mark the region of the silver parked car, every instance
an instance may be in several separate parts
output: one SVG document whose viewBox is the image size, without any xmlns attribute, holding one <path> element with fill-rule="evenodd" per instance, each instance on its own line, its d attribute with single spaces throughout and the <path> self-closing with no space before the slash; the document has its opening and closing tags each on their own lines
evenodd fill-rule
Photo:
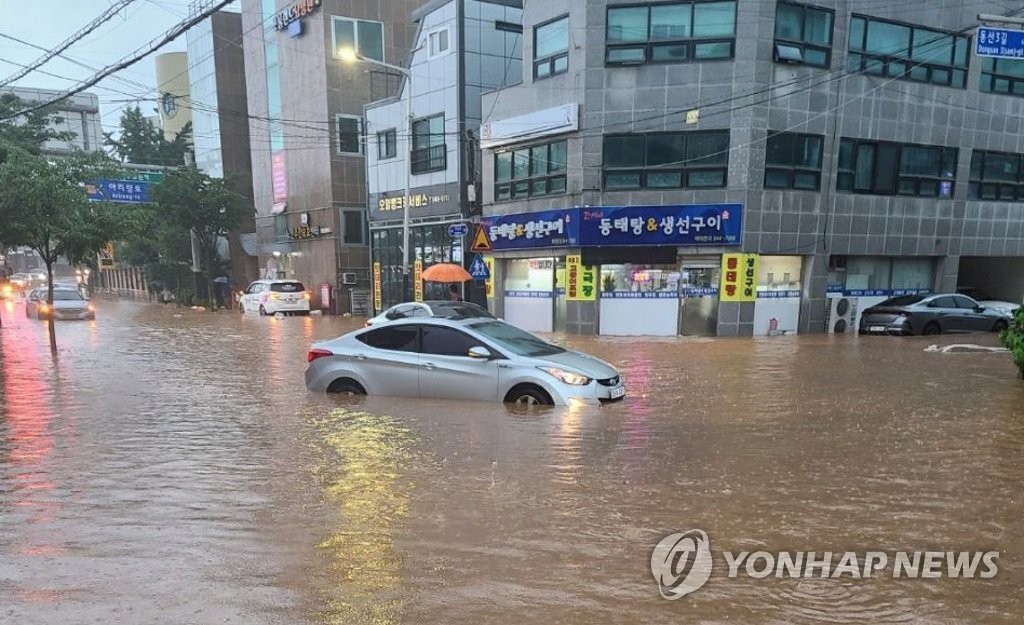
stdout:
<svg viewBox="0 0 1024 625">
<path fill-rule="evenodd" d="M 934 335 L 949 332 L 962 332 L 973 331 L 998 332 L 1007 328 L 1012 318 L 1009 313 L 1000 309 L 986 308 L 967 296 L 958 294 L 934 294 L 930 295 L 913 295 L 891 298 L 863 311 L 859 329 L 859 334 L 892 334 L 911 335 L 915 334 Z"/>
<path fill-rule="evenodd" d="M 499 320 L 477 317 L 462 319 L 425 317 L 394 320 L 381 326 L 357 330 L 333 340 L 314 344 L 308 355 L 309 366 L 304 377 L 310 391 L 491 401 L 536 405 L 566 405 L 572 402 L 597 403 L 623 399 L 625 391 L 620 375 L 613 366 L 594 357 L 562 348 Z"/>
</svg>

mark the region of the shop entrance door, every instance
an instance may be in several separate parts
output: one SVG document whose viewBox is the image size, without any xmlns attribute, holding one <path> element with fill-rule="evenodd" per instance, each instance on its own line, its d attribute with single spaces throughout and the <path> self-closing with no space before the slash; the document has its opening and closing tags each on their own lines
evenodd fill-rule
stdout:
<svg viewBox="0 0 1024 625">
<path fill-rule="evenodd" d="M 680 280 L 680 295 L 679 334 L 685 336 L 717 336 L 717 321 L 719 302 L 720 262 L 704 259 L 693 261 L 683 261 L 681 265 Z"/>
<path fill-rule="evenodd" d="M 555 259 L 554 305 L 553 328 L 554 332 L 565 332 L 566 328 L 566 262 L 564 257 Z"/>
</svg>

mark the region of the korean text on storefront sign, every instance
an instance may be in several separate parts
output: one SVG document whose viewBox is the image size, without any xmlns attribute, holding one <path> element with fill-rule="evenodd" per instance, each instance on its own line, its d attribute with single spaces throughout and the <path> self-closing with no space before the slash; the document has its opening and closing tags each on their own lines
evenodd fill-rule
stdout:
<svg viewBox="0 0 1024 625">
<path fill-rule="evenodd" d="M 373 265 L 373 286 L 374 308 L 374 312 L 380 312 L 382 308 L 382 271 L 380 262 L 375 262 Z"/>
<path fill-rule="evenodd" d="M 513 215 L 484 217 L 481 221 L 494 250 L 555 247 L 567 247 L 576 245 L 578 238 L 578 212 L 575 208 L 570 210 L 550 211 Z"/>
<path fill-rule="evenodd" d="M 596 272 L 594 266 L 583 266 L 581 255 L 566 255 L 566 300 L 571 301 L 595 301 L 597 294 L 597 287 Z"/>
<path fill-rule="evenodd" d="M 673 245 L 685 246 L 708 245 L 739 245 L 742 232 L 742 204 L 715 204 L 707 205 L 597 207 L 581 209 L 580 245 L 593 246 Z"/>
<path fill-rule="evenodd" d="M 424 287 L 422 278 L 423 268 L 423 264 L 421 260 L 416 260 L 414 263 L 414 298 L 416 302 L 420 302 L 424 301 Z"/>
<path fill-rule="evenodd" d="M 757 274 L 758 254 L 724 254 L 722 260 L 720 299 L 724 302 L 752 302 L 757 300 Z"/>
<path fill-rule="evenodd" d="M 416 194 L 408 196 L 410 208 L 415 208 L 426 207 L 432 205 L 450 202 L 451 198 L 449 195 L 438 195 Z M 378 200 L 378 209 L 382 212 L 404 210 L 404 197 L 400 195 L 393 197 L 385 197 Z"/>
</svg>

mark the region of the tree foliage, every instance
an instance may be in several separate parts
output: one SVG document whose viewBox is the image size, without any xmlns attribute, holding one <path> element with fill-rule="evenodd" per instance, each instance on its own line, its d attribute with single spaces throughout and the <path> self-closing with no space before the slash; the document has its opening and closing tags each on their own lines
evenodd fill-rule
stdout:
<svg viewBox="0 0 1024 625">
<path fill-rule="evenodd" d="M 62 257 L 74 265 L 92 262 L 101 248 L 111 240 L 127 236 L 130 230 L 139 225 L 139 218 L 130 207 L 88 201 L 82 182 L 111 176 L 115 166 L 103 154 L 78 154 L 72 157 L 50 160 L 20 148 L 10 148 L 7 158 L 0 166 L 0 245 L 30 247 L 40 256 L 46 266 L 51 287 L 48 300 L 52 304 L 53 265 Z M 57 350 L 52 322 L 50 327 L 51 349 Z"/>
<path fill-rule="evenodd" d="M 19 148 L 33 154 L 39 154 L 44 144 L 51 140 L 67 141 L 73 138 L 73 133 L 58 131 L 52 126 L 61 121 L 60 117 L 54 114 L 54 107 L 50 107 L 16 118 L 8 118 L 13 114 L 25 108 L 25 103 L 13 93 L 2 93 L 0 97 L 0 118 L 7 118 L 0 122 L 0 162 L 4 161 L 9 149 Z"/>
<path fill-rule="evenodd" d="M 1018 367 L 1022 378 L 1024 378 L 1024 307 L 1017 310 L 1014 320 L 1010 324 L 1009 328 L 1002 332 L 1000 337 L 1003 343 L 1011 352 L 1015 363 Z"/>
<path fill-rule="evenodd" d="M 175 137 L 173 141 L 167 141 L 162 131 L 143 115 L 138 106 L 124 109 L 120 121 L 120 134 L 116 137 L 111 133 L 105 133 L 105 145 L 111 148 L 118 158 L 124 163 L 170 166 L 179 166 L 184 164 L 185 153 L 190 150 L 191 134 L 191 123 L 187 124 Z"/>
</svg>

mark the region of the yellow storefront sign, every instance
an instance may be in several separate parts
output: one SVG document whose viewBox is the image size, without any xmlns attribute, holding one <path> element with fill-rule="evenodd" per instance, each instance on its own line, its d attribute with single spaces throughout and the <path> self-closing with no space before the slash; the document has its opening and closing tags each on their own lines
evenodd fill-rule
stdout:
<svg viewBox="0 0 1024 625">
<path fill-rule="evenodd" d="M 758 254 L 725 254 L 722 258 L 720 301 L 727 302 L 756 302 L 757 292 L 756 288 L 757 280 L 757 273 L 759 258 Z"/>
<path fill-rule="evenodd" d="M 596 301 L 598 287 L 595 266 L 584 266 L 580 255 L 566 255 L 566 301 Z"/>
<path fill-rule="evenodd" d="M 382 292 L 381 269 L 381 265 L 378 261 L 373 264 L 373 286 L 374 308 L 374 312 L 380 312 L 382 308 Z"/>
<path fill-rule="evenodd" d="M 484 261 L 488 271 L 488 277 L 485 282 L 486 296 L 488 298 L 493 298 L 495 293 L 494 289 L 495 281 L 495 265 L 493 257 L 485 256 Z"/>
<path fill-rule="evenodd" d="M 416 260 L 414 263 L 414 298 L 416 302 L 420 302 L 424 301 L 424 289 L 422 277 L 423 269 L 423 264 L 421 260 Z"/>
</svg>

